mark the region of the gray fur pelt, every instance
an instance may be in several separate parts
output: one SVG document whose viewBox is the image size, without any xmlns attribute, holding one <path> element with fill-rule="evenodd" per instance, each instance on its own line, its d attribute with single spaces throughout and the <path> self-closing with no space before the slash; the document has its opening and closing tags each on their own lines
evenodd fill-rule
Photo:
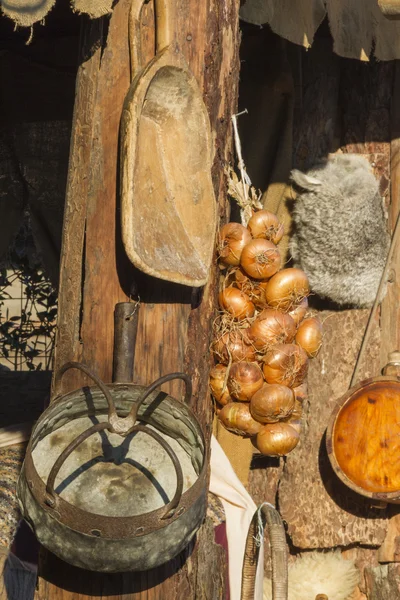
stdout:
<svg viewBox="0 0 400 600">
<path fill-rule="evenodd" d="M 371 306 L 374 301 L 388 252 L 389 241 L 378 182 L 372 173 L 370 165 L 362 156 L 350 154 L 338 154 L 330 156 L 327 160 L 311 169 L 305 174 L 297 170 L 292 170 L 291 177 L 299 192 L 293 208 L 294 229 L 290 244 L 290 249 L 295 265 L 303 269 L 309 277 L 311 290 L 320 296 L 330 299 L 340 305 L 351 305 L 359 307 Z"/>
</svg>

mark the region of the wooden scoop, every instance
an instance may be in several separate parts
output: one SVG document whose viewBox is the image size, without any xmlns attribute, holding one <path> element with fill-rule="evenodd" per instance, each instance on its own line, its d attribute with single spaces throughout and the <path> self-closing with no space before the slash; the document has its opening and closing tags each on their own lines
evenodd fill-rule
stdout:
<svg viewBox="0 0 400 600">
<path fill-rule="evenodd" d="M 140 16 L 144 0 L 133 0 L 131 16 L 131 58 L 135 74 L 125 101 L 121 124 L 121 189 L 122 235 L 126 253 L 134 265 L 142 271 L 158 278 L 198 288 L 206 283 L 214 250 L 216 222 L 216 204 L 211 177 L 213 149 L 209 118 L 196 80 L 178 49 L 171 41 L 171 16 L 166 0 L 155 0 L 156 40 L 156 57 L 142 69 L 140 37 Z"/>
</svg>

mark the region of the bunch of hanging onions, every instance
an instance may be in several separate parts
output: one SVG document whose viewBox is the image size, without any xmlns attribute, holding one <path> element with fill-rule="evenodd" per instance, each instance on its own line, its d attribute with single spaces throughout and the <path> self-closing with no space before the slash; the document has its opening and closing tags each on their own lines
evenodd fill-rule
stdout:
<svg viewBox="0 0 400 600">
<path fill-rule="evenodd" d="M 215 363 L 210 374 L 210 387 L 218 419 L 226 429 L 238 435 L 251 438 L 258 451 L 265 455 L 284 456 L 295 448 L 300 439 L 302 406 L 307 397 L 306 378 L 309 360 L 318 355 L 322 342 L 322 327 L 318 318 L 308 314 L 309 283 L 306 274 L 299 268 L 282 268 L 278 245 L 285 231 L 277 216 L 266 210 L 256 210 L 252 215 L 246 227 L 238 223 L 226 223 L 219 232 L 218 249 L 219 266 L 225 273 L 218 299 L 221 312 L 215 323 L 212 347 Z"/>
</svg>

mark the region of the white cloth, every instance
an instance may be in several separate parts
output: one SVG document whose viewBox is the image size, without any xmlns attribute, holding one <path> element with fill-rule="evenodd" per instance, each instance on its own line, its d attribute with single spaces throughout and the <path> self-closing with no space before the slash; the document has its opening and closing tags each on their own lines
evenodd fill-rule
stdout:
<svg viewBox="0 0 400 600">
<path fill-rule="evenodd" d="M 250 523 L 257 507 L 252 499 L 236 475 L 228 459 L 217 440 L 212 435 L 211 444 L 211 461 L 210 492 L 216 495 L 222 502 L 225 512 L 229 559 L 229 574 L 230 596 L 231 600 L 240 600 L 243 559 L 246 539 Z M 263 600 L 263 547 L 261 547 L 259 557 L 256 580 L 256 591 L 255 600 Z"/>
</svg>

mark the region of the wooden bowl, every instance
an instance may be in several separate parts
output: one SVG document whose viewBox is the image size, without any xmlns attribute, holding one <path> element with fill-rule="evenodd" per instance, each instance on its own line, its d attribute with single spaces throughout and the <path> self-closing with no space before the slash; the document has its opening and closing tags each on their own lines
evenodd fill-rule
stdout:
<svg viewBox="0 0 400 600">
<path fill-rule="evenodd" d="M 329 459 L 336 474 L 349 488 L 364 496 L 372 499 L 396 504 L 400 504 L 400 380 L 392 376 L 382 376 L 366 380 L 349 390 L 337 403 L 327 428 L 326 443 Z"/>
</svg>

